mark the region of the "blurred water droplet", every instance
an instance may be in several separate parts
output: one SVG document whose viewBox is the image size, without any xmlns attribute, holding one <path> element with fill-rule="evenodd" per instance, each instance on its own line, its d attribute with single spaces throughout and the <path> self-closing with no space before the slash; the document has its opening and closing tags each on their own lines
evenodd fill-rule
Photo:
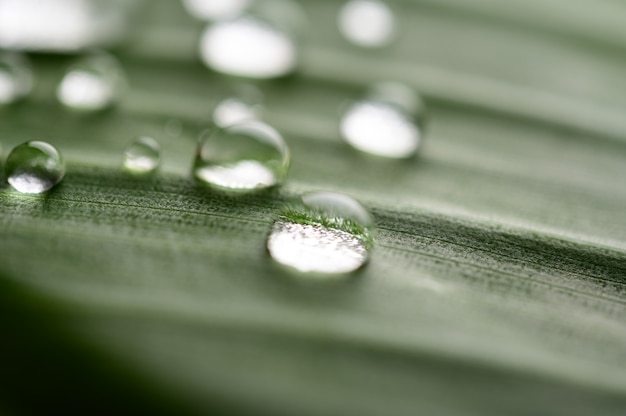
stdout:
<svg viewBox="0 0 626 416">
<path fill-rule="evenodd" d="M 160 163 L 160 147 L 157 141 L 151 137 L 145 136 L 141 136 L 134 140 L 125 150 L 123 157 L 123 168 L 127 171 L 134 174 L 150 174 L 157 170 Z"/>
<path fill-rule="evenodd" d="M 288 148 L 282 137 L 275 129 L 261 122 L 253 121 L 238 124 L 211 132 L 207 132 L 202 135 L 198 148 L 193 170 L 194 176 L 202 182 L 216 188 L 224 190 L 247 191 L 263 189 L 280 184 L 284 179 L 288 171 L 290 159 Z"/>
<path fill-rule="evenodd" d="M 53 146 L 45 142 L 39 141 L 29 141 L 14 148 L 10 153 L 5 164 L 5 172 L 9 183 L 13 188 L 22 193 L 33 194 L 41 193 L 49 190 L 61 181 L 65 173 L 65 166 L 59 153 Z"/>
<path fill-rule="evenodd" d="M 213 111 L 213 120 L 216 125 L 223 128 L 232 125 L 245 121 L 260 120 L 262 115 L 262 95 L 260 91 L 253 86 L 249 85 L 240 85 L 234 95 L 219 102 Z"/>
<path fill-rule="evenodd" d="M 410 87 L 395 83 L 381 83 L 372 87 L 364 99 L 350 104 L 344 112 L 341 119 L 340 128 L 343 139 L 354 148 L 368 153 L 391 158 L 407 158 L 413 156 L 418 150 L 422 137 L 422 130 L 418 121 L 421 114 L 424 110 L 422 102 L 414 91 Z"/>
<path fill-rule="evenodd" d="M 125 35 L 127 24 L 127 12 L 130 2 L 122 0 L 0 0 L 0 48 L 40 51 L 60 51 L 64 52 L 81 50 L 90 47 L 110 45 L 120 40 Z"/>
<path fill-rule="evenodd" d="M 183 0 L 183 4 L 190 15 L 200 20 L 223 20 L 233 18 L 242 13 L 248 6 L 251 0 Z"/>
<path fill-rule="evenodd" d="M 328 192 L 316 192 L 301 196 L 300 200 L 285 208 L 279 218 L 274 224 L 267 239 L 267 248 L 271 257 L 278 263 L 301 272 L 320 274 L 343 274 L 352 272 L 360 268 L 368 261 L 373 243 L 374 224 L 369 212 L 357 201 L 345 195 Z"/>
<path fill-rule="evenodd" d="M 82 111 L 98 111 L 109 107 L 119 100 L 126 86 L 125 74 L 120 64 L 114 56 L 103 52 L 88 55 L 80 59 L 68 69 L 57 89 L 57 96 L 60 102 L 71 109 Z"/>
<path fill-rule="evenodd" d="M 31 90 L 33 82 L 33 74 L 31 66 L 26 56 L 17 53 L 5 52 L 0 52 L 0 104 L 7 104 L 12 103 L 27 95 Z"/>
<path fill-rule="evenodd" d="M 295 3 L 285 0 L 260 0 L 254 2 L 243 14 L 229 20 L 219 21 L 207 26 L 200 39 L 200 55 L 204 63 L 215 71 L 234 76 L 262 79 L 281 77 L 293 72 L 297 64 L 298 54 L 297 34 L 304 24 L 304 15 Z"/>
<path fill-rule="evenodd" d="M 391 40 L 395 33 L 395 19 L 393 13 L 386 3 L 378 0 L 353 0 L 348 2 L 341 8 L 338 18 L 338 25 L 341 32 L 346 39 L 359 46 L 366 47 L 381 47 L 387 45 Z"/>
</svg>

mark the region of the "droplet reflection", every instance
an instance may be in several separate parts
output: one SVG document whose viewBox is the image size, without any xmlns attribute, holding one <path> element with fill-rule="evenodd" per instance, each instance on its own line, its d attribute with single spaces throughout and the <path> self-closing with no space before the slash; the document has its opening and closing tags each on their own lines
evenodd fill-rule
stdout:
<svg viewBox="0 0 626 416">
<path fill-rule="evenodd" d="M 250 0 L 183 0 L 183 4 L 190 15 L 200 20 L 223 20 L 233 18 L 242 13 L 250 3 Z"/>
<path fill-rule="evenodd" d="M 8 182 L 13 188 L 22 193 L 33 194 L 38 194 L 49 190 L 61 181 L 65 173 L 65 166 L 59 153 L 53 146 L 45 142 L 39 141 L 31 141 L 22 144 L 14 148 L 8 156 L 5 166 L 5 170 Z"/>
<path fill-rule="evenodd" d="M 113 56 L 103 52 L 90 55 L 80 59 L 67 71 L 57 89 L 57 96 L 60 102 L 71 109 L 82 111 L 96 111 L 104 109 L 114 104 L 121 96 L 126 85 L 124 73 L 121 66 Z"/>
<path fill-rule="evenodd" d="M 135 174 L 149 174 L 155 172 L 160 163 L 160 147 L 157 141 L 151 137 L 145 136 L 141 136 L 133 141 L 125 150 L 123 158 L 123 166 L 126 171 Z"/>
<path fill-rule="evenodd" d="M 395 30 L 395 18 L 390 8 L 384 2 L 377 0 L 353 0 L 346 3 L 340 11 L 338 18 L 338 25 L 341 32 L 349 41 L 359 46 L 366 47 L 380 47 L 388 44 L 394 36 Z"/>
<path fill-rule="evenodd" d="M 213 111 L 212 117 L 215 124 L 220 127 L 224 128 L 245 121 L 260 120 L 262 116 L 262 94 L 256 87 L 246 84 L 236 86 L 235 93 L 231 96 L 224 99 L 217 104 Z"/>
<path fill-rule="evenodd" d="M 355 200 L 345 195 L 326 192 L 317 192 L 303 195 L 301 200 L 291 205 L 283 211 L 280 217 L 273 225 L 267 240 L 267 249 L 273 260 L 296 271 L 318 275 L 333 275 L 350 273 L 360 268 L 368 261 L 373 243 L 373 220 L 365 208 Z"/>
<path fill-rule="evenodd" d="M 288 171 L 290 159 L 289 151 L 281 135 L 273 128 L 263 123 L 255 121 L 241 123 L 211 132 L 205 132 L 202 136 L 199 144 L 193 171 L 195 177 L 203 183 L 222 190 L 241 191 L 250 191 L 263 189 L 280 184 L 284 179 Z"/>
</svg>

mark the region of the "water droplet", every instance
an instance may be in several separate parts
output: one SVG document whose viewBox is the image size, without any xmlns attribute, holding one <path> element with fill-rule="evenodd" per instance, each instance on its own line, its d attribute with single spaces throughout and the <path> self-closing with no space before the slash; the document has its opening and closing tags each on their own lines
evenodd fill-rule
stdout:
<svg viewBox="0 0 626 416">
<path fill-rule="evenodd" d="M 9 183 L 13 188 L 22 193 L 33 194 L 38 194 L 49 190 L 61 181 L 65 173 L 65 166 L 59 153 L 53 146 L 45 142 L 39 141 L 29 141 L 14 148 L 10 153 L 6 161 L 5 168 L 6 175 Z"/>
<path fill-rule="evenodd" d="M 395 83 L 380 83 L 371 88 L 365 98 L 349 105 L 341 118 L 340 129 L 343 139 L 354 148 L 368 153 L 391 158 L 407 158 L 414 155 L 417 151 L 421 142 L 422 134 L 418 121 L 423 111 L 423 104 L 417 95 L 410 87 Z"/>
<path fill-rule="evenodd" d="M 267 248 L 271 257 L 278 263 L 301 272 L 307 272 L 321 274 L 343 274 L 352 272 L 360 268 L 368 261 L 373 241 L 374 225 L 370 214 L 359 202 L 345 195 L 328 192 L 316 192 L 301 196 L 300 200 L 284 209 L 278 220 L 274 223 L 267 240 Z"/>
<path fill-rule="evenodd" d="M 343 36 L 351 42 L 359 46 L 366 47 L 381 47 L 387 45 L 391 40 L 395 33 L 395 20 L 392 12 L 385 2 L 374 0 L 353 0 L 346 3 L 340 11 L 338 18 L 338 25 Z"/>
<path fill-rule="evenodd" d="M 200 20 L 223 20 L 233 18 L 239 15 L 247 8 L 250 3 L 250 0 L 183 0 L 183 4 L 190 15 Z"/>
<path fill-rule="evenodd" d="M 223 128 L 245 121 L 260 120 L 262 116 L 262 95 L 260 91 L 251 85 L 243 85 L 236 89 L 239 91 L 233 96 L 227 98 L 219 102 L 213 111 L 213 120 L 216 125 Z"/>
<path fill-rule="evenodd" d="M 5 52 L 0 52 L 0 104 L 7 104 L 12 103 L 27 95 L 31 90 L 33 82 L 33 75 L 31 66 L 26 56 L 17 53 Z"/>
<path fill-rule="evenodd" d="M 255 2 L 245 13 L 230 20 L 219 21 L 207 26 L 200 39 L 200 55 L 204 63 L 213 70 L 230 75 L 252 78 L 264 79 L 280 77 L 292 73 L 297 64 L 298 52 L 296 34 L 304 19 L 298 7 L 286 0 L 266 0 Z"/>
<path fill-rule="evenodd" d="M 197 179 L 211 186 L 224 190 L 249 191 L 263 189 L 280 184 L 284 179 L 288 171 L 290 159 L 288 148 L 280 134 L 273 128 L 263 123 L 256 121 L 251 121 L 238 124 L 211 132 L 203 133 L 198 148 L 193 173 Z"/>
<path fill-rule="evenodd" d="M 79 0 L 0 0 L 0 48 L 40 51 L 61 51 L 65 52 L 81 50 L 89 47 L 104 46 L 117 42 L 125 35 L 127 27 L 127 12 L 130 7 L 129 2 L 119 0 L 109 1 Z"/>
<path fill-rule="evenodd" d="M 134 140 L 126 149 L 123 156 L 123 166 L 126 171 L 135 174 L 149 174 L 155 172 L 160 163 L 160 147 L 157 141 L 151 137 L 145 136 L 141 136 Z"/>
<path fill-rule="evenodd" d="M 71 109 L 82 111 L 97 111 L 112 106 L 121 96 L 126 84 L 124 73 L 120 64 L 112 55 L 103 52 L 89 55 L 80 59 L 68 69 L 57 89 L 57 96 L 60 102 Z"/>
</svg>

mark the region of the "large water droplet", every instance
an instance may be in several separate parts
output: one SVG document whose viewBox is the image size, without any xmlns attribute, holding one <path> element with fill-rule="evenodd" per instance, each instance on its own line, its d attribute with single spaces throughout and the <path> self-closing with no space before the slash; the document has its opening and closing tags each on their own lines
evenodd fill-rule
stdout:
<svg viewBox="0 0 626 416">
<path fill-rule="evenodd" d="M 0 0 L 0 48 L 42 51 L 76 51 L 90 47 L 110 45 L 120 40 L 125 34 L 127 26 L 127 12 L 130 7 L 130 2 L 122 0 Z"/>
<path fill-rule="evenodd" d="M 349 41 L 359 46 L 366 47 L 380 47 L 388 44 L 392 39 L 395 33 L 395 21 L 393 13 L 386 3 L 378 0 L 353 0 L 346 3 L 340 11 L 338 18 L 338 25 L 341 32 Z"/>
<path fill-rule="evenodd" d="M 262 104 L 261 106 L 262 97 L 261 92 L 254 87 L 249 85 L 237 87 L 238 92 L 233 96 L 226 98 L 218 103 L 213 112 L 213 120 L 216 125 L 223 128 L 245 121 L 260 120 L 262 115 Z"/>
<path fill-rule="evenodd" d="M 120 64 L 112 55 L 102 52 L 83 57 L 68 69 L 57 89 L 57 96 L 60 102 L 70 108 L 81 111 L 97 111 L 109 107 L 119 100 L 126 85 L 125 75 Z"/>
<path fill-rule="evenodd" d="M 22 193 L 33 194 L 41 193 L 49 190 L 61 181 L 65 173 L 65 166 L 59 152 L 51 145 L 45 142 L 39 141 L 29 141 L 18 146 L 13 149 L 6 160 L 5 169 L 6 175 L 9 183 L 13 188 Z"/>
<path fill-rule="evenodd" d="M 208 26 L 203 33 L 200 40 L 200 55 L 203 61 L 209 68 L 225 74 L 244 77 L 263 79 L 280 77 L 292 72 L 297 64 L 298 52 L 296 34 L 304 19 L 300 9 L 291 2 L 284 0 L 262 0 L 254 2 L 244 14 L 229 20 L 219 21 Z"/>
<path fill-rule="evenodd" d="M 145 136 L 141 136 L 134 140 L 126 149 L 123 156 L 123 166 L 126 171 L 135 174 L 150 174 L 157 170 L 160 163 L 160 147 L 157 141 L 151 137 Z"/>
<path fill-rule="evenodd" d="M 417 95 L 410 87 L 395 83 L 381 83 L 372 87 L 365 98 L 348 106 L 341 118 L 340 129 L 343 139 L 354 148 L 368 153 L 391 158 L 407 158 L 414 155 L 417 151 L 421 142 L 422 132 L 418 121 L 423 109 L 421 101 Z"/>
<path fill-rule="evenodd" d="M 250 3 L 251 0 L 183 0 L 183 4 L 190 15 L 200 20 L 223 20 L 233 18 L 242 13 Z"/>
<path fill-rule="evenodd" d="M 238 124 L 222 129 L 203 133 L 198 148 L 193 170 L 194 176 L 199 180 L 209 185 L 223 190 L 246 191 L 259 190 L 280 184 L 284 179 L 288 171 L 290 159 L 289 151 L 282 137 L 275 129 L 261 122 L 252 121 Z"/>
<path fill-rule="evenodd" d="M 31 90 L 33 82 L 33 75 L 31 66 L 26 56 L 17 53 L 5 52 L 0 52 L 0 104 L 7 104 L 12 103 L 27 95 Z"/>
<path fill-rule="evenodd" d="M 320 274 L 343 274 L 355 271 L 364 265 L 369 260 L 369 253 L 373 243 L 374 224 L 370 214 L 359 202 L 345 195 L 327 192 L 316 192 L 301 196 L 301 200 L 284 209 L 278 220 L 274 223 L 267 240 L 267 248 L 270 255 L 276 262 L 298 271 Z"/>
</svg>

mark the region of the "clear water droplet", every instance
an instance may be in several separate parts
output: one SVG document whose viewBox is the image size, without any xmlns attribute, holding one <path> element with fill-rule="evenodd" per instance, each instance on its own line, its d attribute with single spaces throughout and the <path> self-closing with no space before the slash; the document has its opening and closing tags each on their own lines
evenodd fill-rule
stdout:
<svg viewBox="0 0 626 416">
<path fill-rule="evenodd" d="M 57 89 L 57 97 L 62 104 L 71 109 L 82 111 L 95 111 L 102 110 L 111 106 L 120 99 L 126 85 L 125 74 L 119 62 L 111 55 L 103 52 L 89 55 L 80 59 L 68 69 Z"/>
<path fill-rule="evenodd" d="M 419 96 L 409 87 L 398 83 L 381 83 L 371 87 L 365 98 L 348 105 L 341 118 L 340 129 L 343 139 L 354 148 L 375 155 L 392 158 L 407 158 L 413 156 L 418 150 L 422 140 L 422 130 L 419 121 L 424 108 Z"/>
<path fill-rule="evenodd" d="M 31 65 L 26 56 L 17 53 L 7 52 L 0 52 L 0 104 L 9 104 L 14 102 L 27 95 L 31 90 L 33 82 L 33 74 Z"/>
<path fill-rule="evenodd" d="M 202 20 L 223 20 L 233 18 L 239 15 L 247 8 L 251 1 L 252 0 L 183 0 L 183 3 L 188 13 L 197 19 Z"/>
<path fill-rule="evenodd" d="M 65 166 L 60 154 L 53 146 L 45 142 L 39 141 L 29 141 L 14 148 L 10 153 L 5 164 L 5 172 L 9 183 L 13 188 L 22 193 L 33 194 L 38 194 L 49 190 L 61 181 L 65 173 Z"/>
<path fill-rule="evenodd" d="M 204 63 L 213 70 L 229 75 L 259 79 L 277 78 L 293 72 L 297 65 L 298 51 L 297 35 L 305 20 L 301 11 L 293 2 L 285 0 L 260 0 L 252 3 L 251 7 L 243 14 L 229 20 L 219 21 L 207 26 L 200 39 L 200 55 Z"/>
<path fill-rule="evenodd" d="M 212 117 L 215 124 L 220 127 L 224 128 L 244 121 L 261 120 L 263 109 L 261 103 L 262 99 L 262 95 L 260 91 L 251 85 L 242 85 L 237 88 L 238 92 L 234 95 L 224 99 L 217 104 L 213 111 Z"/>
<path fill-rule="evenodd" d="M 0 48 L 39 51 L 53 51 L 70 52 L 98 46 L 108 46 L 121 40 L 126 33 L 128 12 L 131 6 L 128 1 L 117 0 L 0 0 Z"/>
<path fill-rule="evenodd" d="M 135 174 L 149 174 L 155 172 L 159 166 L 160 162 L 160 146 L 158 142 L 151 137 L 145 136 L 141 136 L 134 140 L 126 149 L 123 156 L 123 166 L 125 171 Z"/>
<path fill-rule="evenodd" d="M 255 121 L 241 123 L 225 128 L 203 133 L 198 148 L 193 170 L 194 176 L 200 181 L 218 189 L 236 191 L 250 191 L 263 189 L 280 184 L 285 178 L 289 167 L 290 157 L 288 148 L 281 135 L 273 128 L 263 123 Z"/>
<path fill-rule="evenodd" d="M 373 243 L 374 225 L 370 214 L 359 202 L 345 195 L 328 192 L 317 192 L 303 195 L 300 200 L 286 207 L 273 225 L 267 240 L 267 248 L 271 257 L 280 264 L 299 271 L 323 275 L 344 274 L 352 272 L 360 268 L 368 261 Z"/>
<path fill-rule="evenodd" d="M 355 44 L 362 47 L 381 47 L 390 43 L 395 33 L 395 20 L 394 15 L 391 10 L 385 2 L 377 0 L 353 0 L 348 2 L 341 8 L 338 18 L 338 24 L 340 31 L 346 39 Z"/>
</svg>

